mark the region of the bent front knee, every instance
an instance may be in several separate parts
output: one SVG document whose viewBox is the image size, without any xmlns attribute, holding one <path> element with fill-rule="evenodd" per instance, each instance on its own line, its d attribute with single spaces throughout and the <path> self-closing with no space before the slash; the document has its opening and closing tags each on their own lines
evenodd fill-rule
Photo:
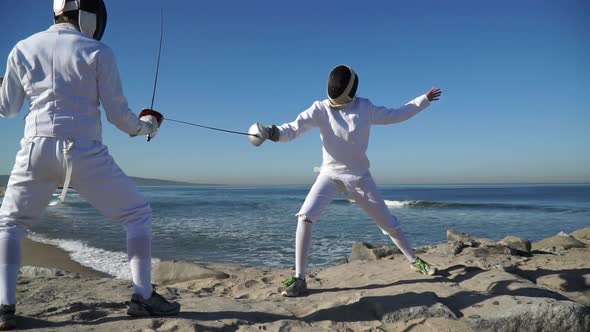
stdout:
<svg viewBox="0 0 590 332">
<path fill-rule="evenodd" d="M 314 222 L 310 219 L 309 219 L 307 215 L 303 214 L 299 214 L 298 216 L 297 214 L 298 220 L 298 222 L 303 222 L 310 223 L 310 224 Z"/>
</svg>

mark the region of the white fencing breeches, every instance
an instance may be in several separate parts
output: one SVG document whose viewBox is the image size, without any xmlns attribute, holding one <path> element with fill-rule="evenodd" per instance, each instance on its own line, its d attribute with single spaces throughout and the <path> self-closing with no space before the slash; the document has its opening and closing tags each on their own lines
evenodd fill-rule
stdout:
<svg viewBox="0 0 590 332">
<path fill-rule="evenodd" d="M 21 139 L 21 149 L 17 155 L 15 164 L 8 183 L 0 211 L 0 304 L 14 304 L 13 291 L 16 286 L 16 278 L 12 276 L 15 265 L 17 274 L 20 263 L 20 251 L 10 250 L 16 242 L 20 249 L 20 240 L 25 234 L 28 227 L 40 221 L 44 211 L 58 185 L 62 184 L 66 175 L 66 162 L 71 166 L 71 186 L 104 216 L 112 220 L 125 222 L 127 227 L 128 251 L 136 292 L 148 297 L 151 292 L 151 269 L 145 267 L 146 262 L 151 262 L 151 209 L 145 198 L 140 194 L 132 180 L 120 169 L 109 154 L 107 147 L 99 142 L 89 141 L 76 141 L 66 150 L 71 141 L 47 137 L 35 137 Z"/>
<path fill-rule="evenodd" d="M 322 174 L 318 175 L 316 181 L 310 190 L 299 212 L 297 213 L 300 226 L 302 227 L 301 222 L 305 221 L 314 222 L 318 220 L 321 214 L 339 193 L 344 192 L 348 192 L 350 198 L 368 214 L 370 218 L 374 220 L 383 233 L 389 236 L 394 243 L 402 252 L 410 262 L 414 262 L 416 257 L 409 242 L 402 232 L 399 220 L 390 212 L 381 196 L 371 175 L 368 173 L 362 177 L 335 178 Z M 296 274 L 303 276 L 307 252 L 296 253 Z M 310 239 L 303 239 L 303 237 L 311 237 L 311 231 L 303 232 L 298 229 L 296 243 L 300 244 L 296 247 L 305 249 L 310 246 L 305 244 L 312 240 Z"/>
<path fill-rule="evenodd" d="M 381 196 L 371 175 L 367 174 L 350 183 L 323 174 L 319 174 L 297 215 L 304 216 L 309 220 L 316 222 L 321 214 L 339 193 L 348 192 L 350 198 L 359 206 L 373 219 L 384 233 L 388 235 L 395 232 L 400 226 L 400 222 L 390 212 Z"/>
</svg>

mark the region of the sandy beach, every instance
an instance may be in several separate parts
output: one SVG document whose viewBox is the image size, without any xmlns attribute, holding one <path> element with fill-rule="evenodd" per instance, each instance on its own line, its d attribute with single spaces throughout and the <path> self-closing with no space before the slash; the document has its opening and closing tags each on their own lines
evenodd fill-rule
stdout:
<svg viewBox="0 0 590 332">
<path fill-rule="evenodd" d="M 53 331 L 587 331 L 590 327 L 590 227 L 571 234 L 563 234 L 531 244 L 525 240 L 496 242 L 450 231 L 447 243 L 418 249 L 419 255 L 441 268 L 438 276 L 423 276 L 412 271 L 403 257 L 393 248 L 372 248 L 370 244 L 357 243 L 348 262 L 326 268 L 311 270 L 308 279 L 310 295 L 299 298 L 280 297 L 281 281 L 292 274 L 291 270 L 223 264 L 194 263 L 173 261 L 155 263 L 154 279 L 160 292 L 166 297 L 180 302 L 184 308 L 179 316 L 133 319 L 125 315 L 126 302 L 130 297 L 132 288 L 129 281 L 111 278 L 71 261 L 67 253 L 58 248 L 28 240 L 23 243 L 24 261 L 19 280 L 17 312 L 19 328 L 26 330 Z M 46 268 L 29 268 L 29 264 Z"/>
<path fill-rule="evenodd" d="M 67 252 L 57 247 L 52 245 L 34 241 L 28 238 L 23 238 L 22 247 L 23 266 L 31 266 L 58 269 L 78 274 L 87 277 L 110 277 L 108 274 L 86 267 L 72 260 Z"/>
</svg>

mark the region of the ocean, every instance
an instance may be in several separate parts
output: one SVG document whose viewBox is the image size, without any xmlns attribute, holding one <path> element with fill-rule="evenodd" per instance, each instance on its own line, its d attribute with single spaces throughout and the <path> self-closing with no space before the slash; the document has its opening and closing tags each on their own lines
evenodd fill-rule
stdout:
<svg viewBox="0 0 590 332">
<path fill-rule="evenodd" d="M 153 255 L 156 261 L 175 259 L 202 262 L 219 262 L 278 267 L 292 267 L 294 263 L 294 238 L 297 221 L 295 216 L 304 200 L 310 185 L 302 186 L 209 186 L 179 187 L 139 187 L 151 204 L 154 212 L 153 229 Z M 561 231 L 568 232 L 590 226 L 590 185 L 381 185 L 380 190 L 392 213 L 400 219 L 403 229 L 415 247 L 446 242 L 446 230 L 450 229 L 498 240 L 509 235 L 524 237 L 536 241 L 552 236 Z M 70 190 L 63 206 L 48 207 L 44 220 L 31 229 L 33 239 L 58 245 L 71 253 L 72 257 L 84 265 L 123 278 L 130 278 L 125 252 L 126 238 L 124 225 L 104 218 L 74 191 Z M 354 242 L 361 241 L 377 244 L 391 244 L 360 207 L 339 196 L 314 225 L 312 246 L 309 259 L 310 267 L 320 267 L 334 264 L 349 255 Z"/>
</svg>

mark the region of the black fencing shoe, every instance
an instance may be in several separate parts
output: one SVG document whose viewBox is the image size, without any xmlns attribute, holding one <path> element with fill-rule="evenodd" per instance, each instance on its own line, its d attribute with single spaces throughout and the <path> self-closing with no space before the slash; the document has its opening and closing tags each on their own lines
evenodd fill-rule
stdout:
<svg viewBox="0 0 590 332">
<path fill-rule="evenodd" d="M 0 330 L 7 330 L 14 329 L 16 326 L 15 307 L 14 303 L 13 305 L 0 305 Z"/>
<path fill-rule="evenodd" d="M 140 294 L 133 294 L 127 311 L 127 314 L 131 316 L 169 316 L 178 314 L 180 311 L 180 304 L 176 302 L 171 302 L 167 300 L 159 294 L 154 289 L 150 298 L 146 300 Z"/>
</svg>

